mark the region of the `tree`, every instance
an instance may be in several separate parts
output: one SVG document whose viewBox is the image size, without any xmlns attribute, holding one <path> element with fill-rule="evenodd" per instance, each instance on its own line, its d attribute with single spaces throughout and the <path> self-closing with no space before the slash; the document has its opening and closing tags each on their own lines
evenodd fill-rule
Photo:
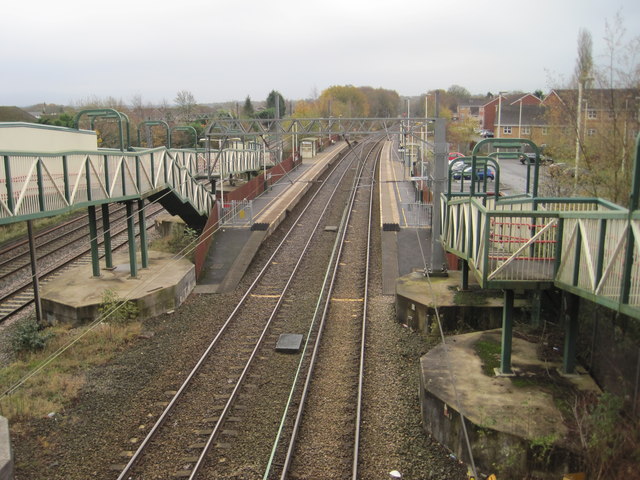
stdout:
<svg viewBox="0 0 640 480">
<path fill-rule="evenodd" d="M 269 94 L 267 98 L 266 103 L 267 110 L 272 110 L 275 114 L 270 118 L 275 118 L 276 113 L 279 113 L 281 119 L 283 118 L 286 112 L 286 106 L 285 101 L 281 94 L 278 91 L 272 90 Z M 276 111 L 276 105 L 278 105 L 279 112 Z"/>
<path fill-rule="evenodd" d="M 253 117 L 255 111 L 251 101 L 250 96 L 247 96 L 242 110 L 243 116 L 248 117 Z"/>
<path fill-rule="evenodd" d="M 184 120 L 188 121 L 192 121 L 195 112 L 195 108 L 197 104 L 194 95 L 190 92 L 186 90 L 183 90 L 178 92 L 174 100 L 174 101 L 178 107 L 178 111 L 182 116 Z"/>
<path fill-rule="evenodd" d="M 371 87 L 360 87 L 359 90 L 366 96 L 368 107 L 369 115 L 373 117 L 379 118 L 396 117 L 398 114 L 398 110 L 400 102 L 400 95 L 395 91 L 379 88 L 375 89 Z"/>
<path fill-rule="evenodd" d="M 333 86 L 323 91 L 319 99 L 321 107 L 321 111 L 323 115 L 337 117 L 341 116 L 348 117 L 367 117 L 369 114 L 369 106 L 366 95 L 358 88 L 351 85 L 345 86 Z"/>
<path fill-rule="evenodd" d="M 607 50 L 606 63 L 602 65 L 594 64 L 591 52 L 592 44 L 590 33 L 581 30 L 578 39 L 578 51 L 574 76 L 569 89 L 559 91 L 563 96 L 562 101 L 548 110 L 547 123 L 550 127 L 547 150 L 555 160 L 569 163 L 575 157 L 571 170 L 574 194 L 606 198 L 613 202 L 626 205 L 630 190 L 631 176 L 628 171 L 633 163 L 635 137 L 640 128 L 637 112 L 640 105 L 640 56 L 640 36 L 626 41 L 624 27 L 620 16 L 616 16 L 612 26 L 607 22 L 605 42 Z"/>
</svg>

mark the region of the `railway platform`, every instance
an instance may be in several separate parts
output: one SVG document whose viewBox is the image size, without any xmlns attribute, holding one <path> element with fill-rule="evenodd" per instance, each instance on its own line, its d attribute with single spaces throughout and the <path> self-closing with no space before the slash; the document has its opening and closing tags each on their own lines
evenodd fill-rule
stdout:
<svg viewBox="0 0 640 480">
<path fill-rule="evenodd" d="M 261 195 L 252 200 L 253 225 L 225 225 L 216 232 L 195 291 L 200 294 L 229 292 L 235 288 L 253 259 L 263 241 L 270 236 L 286 217 L 288 211 L 292 210 L 311 186 L 330 166 L 347 147 L 346 142 L 337 142 L 312 158 L 305 158 L 297 168 L 289 172 L 278 182 L 273 185 Z"/>
</svg>

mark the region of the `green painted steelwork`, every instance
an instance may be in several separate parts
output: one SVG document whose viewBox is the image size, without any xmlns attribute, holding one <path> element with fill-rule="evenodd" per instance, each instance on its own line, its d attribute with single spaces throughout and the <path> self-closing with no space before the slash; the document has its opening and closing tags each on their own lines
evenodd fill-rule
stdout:
<svg viewBox="0 0 640 480">
<path fill-rule="evenodd" d="M 194 138 L 194 148 L 198 149 L 198 135 L 196 129 L 192 126 L 175 126 L 170 129 L 169 143 L 168 148 L 172 148 L 172 144 L 171 143 L 173 136 L 173 132 L 178 131 L 185 131 L 190 132 L 193 134 Z"/>
<path fill-rule="evenodd" d="M 172 151 L 160 146 L 156 149 L 132 152 L 107 151 L 103 150 L 48 153 L 2 152 L 4 167 L 0 172 L 0 188 L 7 190 L 0 192 L 0 225 L 61 214 L 90 205 L 96 205 L 142 198 L 166 189 L 171 190 L 184 203 L 192 206 L 203 218 L 208 215 L 216 197 L 198 180 L 196 152 L 184 150 Z"/>
<path fill-rule="evenodd" d="M 74 128 L 78 130 L 81 117 L 87 115 L 91 120 L 91 128 L 93 131 L 96 118 L 115 118 L 118 123 L 120 150 L 124 151 L 130 147 L 130 138 L 129 129 L 130 131 L 129 119 L 127 115 L 114 109 L 108 108 L 104 108 L 100 109 L 85 109 L 78 112 L 74 118 Z M 123 125 L 123 121 L 126 122 L 126 143 L 125 140 L 125 129 Z"/>
<path fill-rule="evenodd" d="M 490 148 L 493 147 L 497 149 L 502 148 L 517 148 L 524 152 L 524 146 L 529 146 L 535 155 L 533 182 L 533 187 L 530 183 L 530 169 L 531 165 L 527 165 L 526 189 L 525 187 L 526 194 L 529 194 L 534 197 L 538 196 L 539 163 L 540 157 L 540 151 L 537 145 L 529 139 L 513 139 L 491 138 L 486 138 L 477 143 L 472 150 L 472 156 L 478 155 L 485 146 Z M 496 152 L 492 152 L 492 155 L 496 156 L 505 155 L 504 153 Z"/>
<path fill-rule="evenodd" d="M 494 158 L 485 156 L 467 156 L 463 157 L 459 157 L 450 162 L 448 166 L 447 190 L 446 194 L 449 201 L 453 196 L 461 196 L 465 197 L 469 196 L 484 197 L 488 196 L 486 187 L 488 182 L 487 171 L 488 167 L 492 167 L 495 173 L 494 186 L 494 192 L 499 192 L 500 178 L 500 165 Z M 484 169 L 483 182 L 484 190 L 476 190 L 476 185 L 478 181 L 476 178 L 477 175 L 470 174 L 470 187 L 469 192 L 464 192 L 464 179 L 463 170 L 460 170 L 460 192 L 452 192 L 452 186 L 453 176 L 457 164 L 463 164 L 471 168 L 471 172 L 475 172 L 480 169 Z"/>
<path fill-rule="evenodd" d="M 640 211 L 638 207 L 640 191 L 640 173 L 635 173 L 634 187 L 628 209 L 598 198 L 489 197 L 480 193 L 469 195 L 451 194 L 442 198 L 447 207 L 443 220 L 443 242 L 447 251 L 454 253 L 467 262 L 471 271 L 483 288 L 524 289 L 548 288 L 554 286 L 634 318 L 640 318 L 640 266 L 633 262 L 640 253 L 638 243 L 640 236 Z M 639 164 L 640 136 L 637 142 L 636 172 Z"/>
<path fill-rule="evenodd" d="M 140 147 L 142 146 L 141 137 L 141 127 L 146 126 L 150 128 L 154 126 L 163 126 L 165 130 L 166 140 L 167 147 L 170 148 L 171 144 L 171 133 L 170 128 L 167 122 L 160 120 L 147 120 L 149 121 L 144 121 L 139 124 L 137 128 L 137 138 L 138 146 Z M 153 145 L 147 145 L 147 148 L 153 148 Z"/>
<path fill-rule="evenodd" d="M 133 201 L 127 201 L 126 204 L 126 215 L 128 239 L 129 251 L 130 274 L 133 279 L 137 276 L 137 259 L 135 239 L 135 225 L 133 209 Z"/>
<path fill-rule="evenodd" d="M 138 214 L 138 224 L 140 241 L 141 259 L 141 264 L 142 268 L 148 268 L 148 251 L 146 225 L 146 221 L 144 211 L 144 200 L 140 199 L 137 204 Z"/>
<path fill-rule="evenodd" d="M 112 246 L 111 243 L 110 219 L 109 204 L 101 204 L 102 214 L 103 236 L 103 243 L 105 255 L 105 262 L 106 268 L 110 269 L 113 268 Z"/>
<path fill-rule="evenodd" d="M 90 242 L 91 255 L 92 263 L 92 272 L 94 277 L 99 277 L 100 275 L 99 253 L 98 248 L 98 241 L 96 208 L 93 204 L 88 207 L 89 228 Z"/>
</svg>

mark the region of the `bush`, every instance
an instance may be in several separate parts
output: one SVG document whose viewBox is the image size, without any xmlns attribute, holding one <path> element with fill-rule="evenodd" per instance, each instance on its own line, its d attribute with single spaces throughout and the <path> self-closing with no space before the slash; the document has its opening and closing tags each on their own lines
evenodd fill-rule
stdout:
<svg viewBox="0 0 640 480">
<path fill-rule="evenodd" d="M 18 324 L 12 336 L 11 342 L 14 352 L 18 353 L 23 352 L 33 352 L 41 350 L 46 346 L 47 342 L 53 335 L 49 332 L 45 331 L 41 325 L 37 322 L 35 318 L 31 317 L 26 321 Z"/>
<path fill-rule="evenodd" d="M 138 307 L 133 302 L 120 299 L 116 293 L 112 289 L 108 289 L 103 293 L 101 305 L 98 308 L 98 313 L 105 320 L 117 324 L 123 324 L 138 317 L 139 311 Z"/>
</svg>

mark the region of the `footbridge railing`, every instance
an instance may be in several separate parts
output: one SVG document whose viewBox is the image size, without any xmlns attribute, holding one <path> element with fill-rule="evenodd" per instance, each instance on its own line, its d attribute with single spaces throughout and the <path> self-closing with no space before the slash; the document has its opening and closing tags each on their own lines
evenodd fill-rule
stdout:
<svg viewBox="0 0 640 480">
<path fill-rule="evenodd" d="M 442 240 L 446 250 L 465 260 L 482 288 L 542 288 L 553 285 L 636 318 L 640 318 L 640 212 L 630 212 L 624 208 L 600 199 L 548 199 L 544 198 L 498 201 L 493 198 L 468 197 L 450 198 L 442 195 Z"/>
<path fill-rule="evenodd" d="M 163 147 L 147 150 L 130 151 L 107 150 L 55 153 L 0 152 L 0 225 L 57 214 L 82 206 L 144 198 L 168 189 L 182 202 L 188 204 L 202 216 L 208 216 L 216 197 L 210 192 L 208 187 L 197 180 L 199 158 L 197 150 L 170 150 Z"/>
</svg>

